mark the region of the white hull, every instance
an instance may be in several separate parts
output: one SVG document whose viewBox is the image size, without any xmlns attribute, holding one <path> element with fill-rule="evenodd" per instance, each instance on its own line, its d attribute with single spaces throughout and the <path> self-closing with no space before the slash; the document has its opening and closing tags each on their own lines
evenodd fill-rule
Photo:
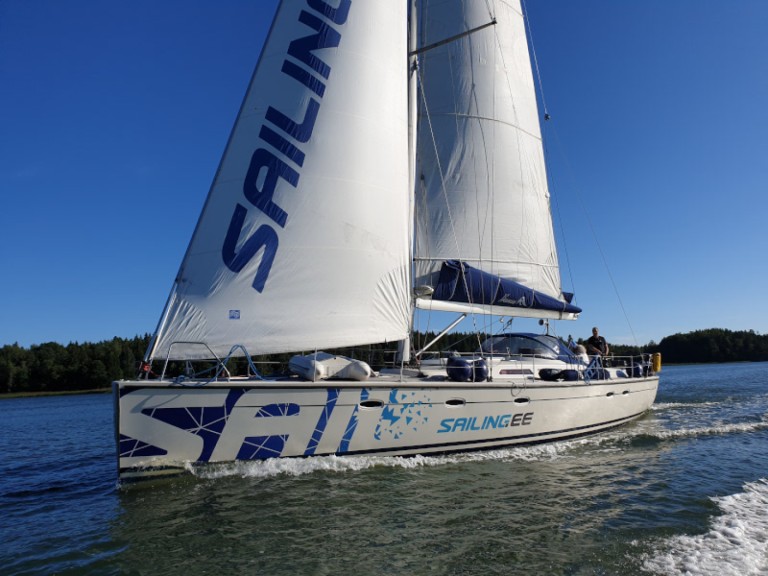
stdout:
<svg viewBox="0 0 768 576">
<path fill-rule="evenodd" d="M 199 385 L 143 380 L 114 382 L 120 479 L 178 472 L 190 463 L 225 462 L 239 460 L 260 460 L 275 457 L 382 454 L 398 456 L 463 451 L 552 441 L 599 432 L 625 423 L 644 414 L 654 402 L 658 386 L 658 376 L 578 382 L 506 381 L 471 383 L 430 382 L 423 377 L 401 380 L 400 376 L 382 375 L 368 382 L 324 381 L 321 385 L 293 379 L 265 381 L 235 380 Z"/>
</svg>

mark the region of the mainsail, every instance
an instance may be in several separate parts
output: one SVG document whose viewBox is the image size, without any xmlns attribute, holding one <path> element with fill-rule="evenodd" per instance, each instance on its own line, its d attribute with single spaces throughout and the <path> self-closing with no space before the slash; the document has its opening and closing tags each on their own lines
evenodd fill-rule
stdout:
<svg viewBox="0 0 768 576">
<path fill-rule="evenodd" d="M 477 311 L 496 306 L 511 306 L 519 309 L 503 313 L 539 317 L 570 317 L 580 311 L 562 294 L 536 100 L 524 22 L 519 0 L 467 1 L 422 0 L 420 16 L 420 45 L 427 46 L 445 39 L 465 35 L 422 53 L 419 66 L 421 101 L 416 182 L 415 285 L 435 288 L 432 300 L 419 300 L 420 305 L 434 309 Z M 518 296 L 497 292 L 513 286 Z M 452 262 L 464 263 L 458 269 Z M 521 290 L 531 294 L 524 299 Z"/>
<path fill-rule="evenodd" d="M 407 83 L 407 2 L 290 0 L 281 3 L 196 229 L 181 266 L 155 338 L 151 357 L 190 358 L 211 356 L 207 348 L 184 342 L 204 342 L 219 357 L 228 353 L 232 345 L 241 344 L 252 354 L 316 349 L 403 339 L 409 328 L 410 290 Z"/>
</svg>

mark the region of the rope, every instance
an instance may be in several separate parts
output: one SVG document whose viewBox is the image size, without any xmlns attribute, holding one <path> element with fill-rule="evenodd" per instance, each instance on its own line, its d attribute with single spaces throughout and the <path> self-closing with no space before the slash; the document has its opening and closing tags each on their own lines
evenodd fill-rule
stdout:
<svg viewBox="0 0 768 576">
<path fill-rule="evenodd" d="M 419 92 L 421 96 L 424 113 L 429 129 L 439 175 L 441 183 L 441 190 L 444 196 L 450 226 L 456 246 L 456 253 L 461 254 L 459 243 L 455 230 L 454 218 L 448 200 L 447 190 L 444 172 L 442 168 L 429 110 L 427 105 L 423 79 L 421 72 L 421 67 L 418 67 L 420 86 Z M 462 274 L 465 292 L 470 293 L 466 279 L 466 275 Z M 477 332 L 475 313 L 473 314 L 473 326 Z"/>
<path fill-rule="evenodd" d="M 528 35 L 532 58 L 535 70 L 536 78 L 539 88 L 539 93 L 542 103 L 545 121 L 550 119 L 544 93 L 538 61 L 536 54 L 532 31 L 529 18 L 527 17 L 528 11 L 525 4 L 525 0 L 521 0 L 521 4 L 523 9 L 523 17 L 526 27 Z"/>
<path fill-rule="evenodd" d="M 635 347 L 639 345 L 633 328 L 620 295 L 619 291 L 595 228 L 586 207 L 582 194 L 580 194 L 578 187 L 574 186 L 575 196 L 583 213 L 589 229 L 595 243 L 617 299 L 623 315 L 631 333 Z M 571 165 L 567 157 L 562 153 L 563 162 L 571 178 L 575 182 Z M 557 130 L 551 130 L 561 151 L 564 149 L 558 135 Z"/>
<path fill-rule="evenodd" d="M 601 257 L 603 263 L 625 319 L 632 335 L 633 341 L 637 347 L 637 339 L 622 300 L 616 283 L 601 245 L 594 226 L 585 207 L 583 198 L 576 187 L 576 196 Z M 550 117 L 547 106 L 537 57 L 529 18 L 527 16 L 527 8 L 525 4 L 525 0 L 521 0 L 524 13 L 524 18 L 530 42 L 531 53 L 544 114 L 544 120 L 548 121 Z M 567 246 L 564 246 L 572 287 L 574 285 Z M 556 130 L 552 128 L 551 130 L 562 152 L 563 148 Z M 573 172 L 567 158 L 563 155 L 563 159 L 569 173 L 573 178 Z M 562 226 L 562 218 L 560 217 L 558 204 L 558 218 L 560 222 L 562 236 L 565 237 Z"/>
</svg>

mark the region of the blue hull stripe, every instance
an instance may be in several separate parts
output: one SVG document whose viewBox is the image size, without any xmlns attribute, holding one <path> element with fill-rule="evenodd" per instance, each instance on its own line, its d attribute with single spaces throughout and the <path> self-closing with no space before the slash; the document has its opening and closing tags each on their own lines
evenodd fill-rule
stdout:
<svg viewBox="0 0 768 576">
<path fill-rule="evenodd" d="M 336 388 L 327 390 L 327 397 L 326 404 L 323 410 L 304 454 L 306 456 L 310 456 L 314 454 L 326 428 L 331 415 L 334 409 L 340 393 L 340 389 Z"/>
</svg>

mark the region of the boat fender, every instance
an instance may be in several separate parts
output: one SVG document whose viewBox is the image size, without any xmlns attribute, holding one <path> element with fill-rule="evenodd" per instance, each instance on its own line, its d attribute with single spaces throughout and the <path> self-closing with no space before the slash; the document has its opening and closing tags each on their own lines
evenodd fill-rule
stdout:
<svg viewBox="0 0 768 576">
<path fill-rule="evenodd" d="M 486 381 L 488 378 L 488 366 L 486 360 L 481 358 L 473 362 L 473 381 L 477 382 L 482 381 Z"/>
<path fill-rule="evenodd" d="M 568 381 L 579 381 L 579 374 L 578 370 L 570 369 L 566 369 L 561 372 L 560 376 L 563 380 Z"/>
<path fill-rule="evenodd" d="M 539 376 L 542 380 L 549 381 L 557 381 L 558 379 L 563 378 L 562 370 L 557 369 L 553 368 L 544 368 L 539 371 Z"/>
<path fill-rule="evenodd" d="M 657 373 L 661 371 L 662 367 L 661 362 L 661 354 L 659 352 L 652 354 L 652 367 L 653 371 Z"/>
<path fill-rule="evenodd" d="M 446 370 L 449 380 L 459 382 L 464 382 L 473 381 L 475 382 L 487 380 L 488 374 L 488 368 L 485 359 L 468 360 L 460 357 L 448 357 L 446 364 Z"/>
</svg>

